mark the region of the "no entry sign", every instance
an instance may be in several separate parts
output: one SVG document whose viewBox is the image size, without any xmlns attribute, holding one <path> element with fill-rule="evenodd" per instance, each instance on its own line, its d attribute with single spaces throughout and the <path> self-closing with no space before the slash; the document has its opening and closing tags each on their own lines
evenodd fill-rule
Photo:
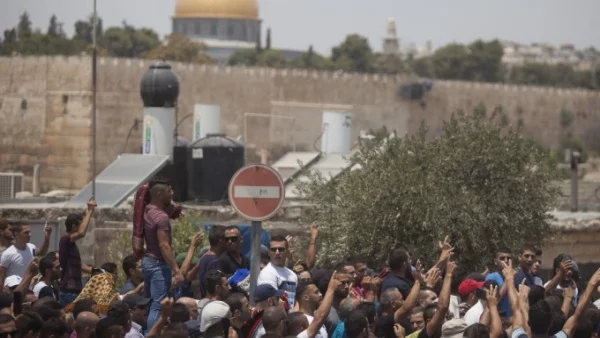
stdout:
<svg viewBox="0 0 600 338">
<path fill-rule="evenodd" d="M 282 205 L 284 200 L 285 191 L 283 181 L 280 175 L 273 168 L 263 165 L 253 164 L 244 167 L 237 171 L 233 176 L 229 184 L 229 201 L 239 215 L 251 221 L 263 221 L 275 215 Z"/>
</svg>

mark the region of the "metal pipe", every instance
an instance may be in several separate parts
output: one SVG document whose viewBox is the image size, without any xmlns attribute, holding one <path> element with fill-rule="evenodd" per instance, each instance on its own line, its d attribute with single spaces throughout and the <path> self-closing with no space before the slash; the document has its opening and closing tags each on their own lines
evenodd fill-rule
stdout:
<svg viewBox="0 0 600 338">
<path fill-rule="evenodd" d="M 92 37 L 93 42 L 92 59 L 92 196 L 96 196 L 96 166 L 97 136 L 96 113 L 97 87 L 97 43 L 96 39 L 97 21 L 97 0 L 93 0 L 93 17 L 92 30 L 93 28 Z"/>
</svg>

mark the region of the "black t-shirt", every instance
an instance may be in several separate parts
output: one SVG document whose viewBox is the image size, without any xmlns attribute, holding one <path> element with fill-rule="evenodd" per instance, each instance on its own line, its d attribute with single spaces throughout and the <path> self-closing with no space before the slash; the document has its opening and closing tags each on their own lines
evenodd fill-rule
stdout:
<svg viewBox="0 0 600 338">
<path fill-rule="evenodd" d="M 217 268 L 225 274 L 225 275 L 230 276 L 234 274 L 238 269 L 250 269 L 250 261 L 243 255 L 241 255 L 242 260 L 240 265 L 237 261 L 229 252 L 224 252 L 219 258 L 217 264 Z"/>
<path fill-rule="evenodd" d="M 71 241 L 69 233 L 60 238 L 59 245 L 59 261 L 61 268 L 61 276 L 59 286 L 60 290 L 68 292 L 77 293 L 81 292 L 83 287 L 82 282 L 81 263 L 81 259 L 77 244 Z"/>
<path fill-rule="evenodd" d="M 380 317 L 377 323 L 374 334 L 375 334 L 375 337 L 388 338 L 396 338 L 394 330 L 394 314 L 387 314 Z M 407 336 L 412 333 L 412 330 L 409 319 L 403 319 L 400 323 L 404 328 Z"/>
</svg>

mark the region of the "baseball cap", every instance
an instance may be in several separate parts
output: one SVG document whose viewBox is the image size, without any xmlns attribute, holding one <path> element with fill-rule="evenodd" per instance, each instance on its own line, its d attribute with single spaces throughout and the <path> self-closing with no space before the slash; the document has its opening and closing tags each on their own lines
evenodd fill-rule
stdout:
<svg viewBox="0 0 600 338">
<path fill-rule="evenodd" d="M 145 307 L 149 305 L 152 300 L 149 298 L 145 298 L 137 294 L 129 294 L 123 298 L 123 302 L 128 305 L 131 309 L 138 307 Z"/>
<path fill-rule="evenodd" d="M 230 308 L 225 302 L 219 301 L 213 301 L 206 304 L 202 310 L 200 324 L 200 332 L 206 332 L 209 328 L 218 323 L 222 320 L 228 318 L 229 314 Z"/>
<path fill-rule="evenodd" d="M 20 276 L 16 275 L 12 275 L 8 277 L 5 280 L 4 286 L 10 288 L 18 286 L 21 283 L 22 279 Z"/>
<path fill-rule="evenodd" d="M 485 282 L 481 281 L 477 281 L 473 279 L 467 279 L 465 280 L 459 284 L 458 291 L 461 297 L 466 297 L 470 294 L 483 287 Z"/>
<path fill-rule="evenodd" d="M 256 302 L 260 302 L 272 297 L 279 297 L 283 296 L 284 292 L 285 291 L 279 290 L 268 284 L 262 284 L 257 286 L 254 292 L 254 301 Z"/>
<path fill-rule="evenodd" d="M 464 332 L 468 326 L 464 319 L 453 319 L 445 322 L 442 326 L 441 334 L 441 338 L 462 338 Z"/>
</svg>

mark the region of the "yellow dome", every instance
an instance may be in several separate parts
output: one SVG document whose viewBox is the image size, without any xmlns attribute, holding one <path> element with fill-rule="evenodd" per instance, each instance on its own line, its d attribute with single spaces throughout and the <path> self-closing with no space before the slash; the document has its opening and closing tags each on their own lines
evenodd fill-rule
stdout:
<svg viewBox="0 0 600 338">
<path fill-rule="evenodd" d="M 258 0 L 176 0 L 175 18 L 222 18 L 258 20 Z"/>
</svg>

